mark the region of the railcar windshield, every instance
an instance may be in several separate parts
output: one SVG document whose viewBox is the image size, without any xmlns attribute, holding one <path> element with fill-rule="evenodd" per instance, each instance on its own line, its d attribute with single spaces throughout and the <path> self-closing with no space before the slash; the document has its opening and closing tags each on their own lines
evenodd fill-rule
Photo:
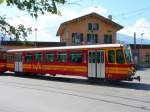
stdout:
<svg viewBox="0 0 150 112">
<path fill-rule="evenodd" d="M 125 49 L 126 62 L 129 63 L 133 63 L 131 51 L 130 46 L 126 46 Z"/>
<path fill-rule="evenodd" d="M 118 49 L 117 51 L 116 49 L 116 63 L 123 64 L 125 63 L 123 51 L 122 49 Z"/>
</svg>

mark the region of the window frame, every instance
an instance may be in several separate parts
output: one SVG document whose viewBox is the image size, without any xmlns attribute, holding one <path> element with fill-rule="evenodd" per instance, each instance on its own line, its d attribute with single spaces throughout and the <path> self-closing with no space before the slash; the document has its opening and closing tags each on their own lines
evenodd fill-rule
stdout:
<svg viewBox="0 0 150 112">
<path fill-rule="evenodd" d="M 98 34 L 87 34 L 87 43 L 91 44 L 95 44 L 98 43 Z M 91 39 L 92 41 L 90 41 Z M 93 41 L 93 40 L 94 40 L 95 41 Z"/>
<path fill-rule="evenodd" d="M 83 56 L 86 54 L 82 51 L 70 51 L 69 56 L 70 62 L 71 64 L 75 64 L 86 63 L 86 61 L 85 61 Z M 72 54 L 75 53 L 82 53 L 80 54 L 81 58 L 82 61 L 78 62 L 74 62 L 76 61 L 72 62 L 71 59 L 71 52 Z"/>
<path fill-rule="evenodd" d="M 106 52 L 108 53 L 107 57 L 109 65 L 110 64 L 115 64 L 116 62 L 116 50 L 114 49 L 110 49 Z M 114 57 L 113 62 L 110 62 L 109 59 L 110 59 L 109 56 L 109 51 L 113 51 L 114 53 Z"/>
<path fill-rule="evenodd" d="M 60 52 L 59 50 L 58 52 L 56 53 L 56 61 L 57 63 L 68 63 L 68 52 L 67 51 L 62 51 Z M 66 55 L 66 58 L 65 61 L 60 61 L 61 59 L 59 59 L 60 57 L 59 56 L 61 56 L 62 54 L 65 54 Z M 61 55 L 60 54 L 61 54 Z"/>
<path fill-rule="evenodd" d="M 53 51 L 48 51 L 50 52 L 45 52 L 45 61 L 48 63 L 52 63 L 56 62 L 56 58 L 54 57 L 56 57 L 56 53 Z M 48 61 L 47 56 L 47 54 L 53 54 L 53 61 Z"/>
<path fill-rule="evenodd" d="M 24 61 L 25 63 L 29 63 L 33 62 L 33 53 L 29 52 L 26 52 L 24 55 Z M 31 60 L 29 61 L 28 62 L 26 58 L 27 54 L 31 54 Z"/>
<path fill-rule="evenodd" d="M 7 54 L 7 59 L 6 57 L 7 62 L 14 62 L 14 54 L 10 53 L 12 54 L 8 53 L 10 54 Z"/>
<path fill-rule="evenodd" d="M 88 30 L 91 31 L 98 31 L 99 29 L 99 23 L 88 23 Z"/>
<path fill-rule="evenodd" d="M 125 64 L 126 63 L 125 56 L 124 56 L 124 50 L 123 49 L 116 49 L 116 62 L 117 64 Z M 121 51 L 123 53 L 119 55 L 122 55 L 122 59 L 118 59 L 121 58 L 121 56 L 120 57 L 118 57 L 118 52 L 117 51 Z M 119 60 L 121 60 L 121 61 L 119 62 Z M 121 61 L 123 61 L 122 63 Z M 122 60 L 123 59 L 123 60 Z"/>
<path fill-rule="evenodd" d="M 79 32 L 73 32 L 72 35 L 72 44 L 75 45 L 81 45 L 83 41 L 83 33 Z"/>
<path fill-rule="evenodd" d="M 111 44 L 113 42 L 112 39 L 112 37 L 113 39 L 112 34 L 104 34 L 104 44 Z"/>
<path fill-rule="evenodd" d="M 33 56 L 34 56 L 34 62 L 43 62 L 43 53 L 42 52 L 34 52 Z M 39 55 L 40 54 L 41 57 L 40 57 L 40 60 L 38 60 L 38 58 L 36 57 L 37 56 L 37 54 Z M 37 58 L 37 59 L 36 58 Z"/>
<path fill-rule="evenodd" d="M 150 62 L 150 56 L 148 52 L 144 57 L 145 63 L 146 63 Z"/>
</svg>

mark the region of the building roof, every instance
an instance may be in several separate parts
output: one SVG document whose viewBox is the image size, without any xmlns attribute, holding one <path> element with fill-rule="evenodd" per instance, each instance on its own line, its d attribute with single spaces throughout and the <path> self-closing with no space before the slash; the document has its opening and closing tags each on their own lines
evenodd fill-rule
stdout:
<svg viewBox="0 0 150 112">
<path fill-rule="evenodd" d="M 32 48 L 22 49 L 18 49 L 8 50 L 8 52 L 16 52 L 29 51 L 29 52 L 32 51 L 30 52 L 35 51 L 50 50 L 60 50 L 75 49 L 86 49 L 101 48 L 110 48 L 123 47 L 123 45 L 121 44 L 100 44 L 98 45 L 87 45 L 73 46 L 68 46 L 54 47 L 50 47 L 36 48 Z"/>
<path fill-rule="evenodd" d="M 141 49 L 142 48 L 146 49 L 150 49 L 150 44 L 130 44 L 131 48 L 135 48 L 135 45 L 137 49 Z"/>
<path fill-rule="evenodd" d="M 37 41 L 39 42 L 31 41 L 26 41 L 28 42 L 20 41 L 2 41 L 1 44 L 3 46 L 31 46 L 32 47 L 36 45 L 36 47 L 53 47 L 60 46 L 64 46 L 67 44 L 64 42 L 41 42 Z"/>
<path fill-rule="evenodd" d="M 116 23 L 110 19 L 102 16 L 94 12 L 91 13 L 80 17 L 79 17 L 65 22 L 61 24 L 57 32 L 56 36 L 59 36 L 60 34 L 64 29 L 66 24 L 72 23 L 73 22 L 80 21 L 80 20 L 88 17 L 93 16 L 97 17 L 102 20 L 113 25 L 117 27 L 118 30 L 122 29 L 124 27 L 122 26 L 117 23 Z"/>
</svg>

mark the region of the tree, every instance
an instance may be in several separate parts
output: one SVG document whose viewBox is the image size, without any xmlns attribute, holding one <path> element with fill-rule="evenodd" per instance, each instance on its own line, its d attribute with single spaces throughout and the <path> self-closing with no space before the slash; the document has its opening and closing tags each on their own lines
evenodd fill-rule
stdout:
<svg viewBox="0 0 150 112">
<path fill-rule="evenodd" d="M 31 16 L 37 19 L 38 15 L 40 14 L 44 14 L 45 12 L 49 12 L 51 13 L 60 15 L 60 11 L 58 10 L 56 5 L 59 4 L 64 4 L 67 2 L 64 0 L 0 0 L 0 4 L 5 3 L 8 5 L 6 6 L 17 6 L 17 8 L 21 10 L 25 10 L 28 11 Z M 0 15 L 0 30 L 5 32 L 5 33 L 14 35 L 17 41 L 20 37 L 24 37 L 24 39 L 27 35 L 27 34 L 32 32 L 32 29 L 30 28 L 25 28 L 23 24 L 21 24 L 17 27 L 15 27 L 10 24 L 6 22 L 5 17 L 4 17 Z"/>
</svg>

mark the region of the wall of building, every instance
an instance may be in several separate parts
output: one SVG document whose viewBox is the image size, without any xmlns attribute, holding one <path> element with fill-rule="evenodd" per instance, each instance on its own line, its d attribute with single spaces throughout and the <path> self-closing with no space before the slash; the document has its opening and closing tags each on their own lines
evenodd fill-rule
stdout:
<svg viewBox="0 0 150 112">
<path fill-rule="evenodd" d="M 71 23 L 66 24 L 64 29 L 64 33 L 63 31 L 62 35 L 60 35 L 60 41 L 62 42 L 66 42 L 67 45 L 72 45 L 72 33 L 75 32 L 83 33 L 83 43 L 86 44 L 87 44 L 87 34 L 97 34 L 98 36 L 98 44 L 103 44 L 104 42 L 104 36 L 105 34 L 109 34 L 112 35 L 112 43 L 116 43 L 116 35 L 117 29 L 113 25 L 108 23 L 103 20 L 100 20 L 100 18 L 92 16 L 91 17 L 87 17 L 83 19 L 83 18 L 78 20 Z M 99 30 L 95 31 L 89 31 L 88 28 L 88 23 L 98 23 L 99 25 Z"/>
<path fill-rule="evenodd" d="M 150 45 L 141 45 L 143 46 L 139 45 L 135 45 L 137 46 L 135 48 L 133 43 L 131 46 L 131 47 L 134 60 L 134 61 L 138 68 L 143 67 L 150 67 Z"/>
</svg>

